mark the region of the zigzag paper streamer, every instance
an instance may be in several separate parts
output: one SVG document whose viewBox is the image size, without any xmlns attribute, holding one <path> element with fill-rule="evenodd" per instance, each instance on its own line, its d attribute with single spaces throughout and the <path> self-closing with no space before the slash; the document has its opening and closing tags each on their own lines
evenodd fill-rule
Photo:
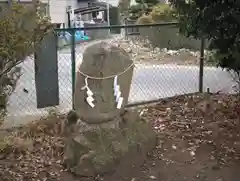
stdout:
<svg viewBox="0 0 240 181">
<path fill-rule="evenodd" d="M 115 99 L 117 103 L 117 109 L 120 109 L 122 105 L 123 101 L 123 97 L 121 97 L 121 94 L 120 87 L 117 82 L 117 80 L 118 76 L 115 76 L 114 79 L 114 93 Z"/>
<path fill-rule="evenodd" d="M 87 77 L 85 79 L 85 86 L 80 89 L 83 90 L 87 89 L 87 93 L 86 91 L 87 95 L 87 96 L 86 100 L 89 105 L 93 108 L 95 107 L 94 102 L 93 104 L 94 98 L 93 97 L 93 93 L 88 86 Z"/>
</svg>

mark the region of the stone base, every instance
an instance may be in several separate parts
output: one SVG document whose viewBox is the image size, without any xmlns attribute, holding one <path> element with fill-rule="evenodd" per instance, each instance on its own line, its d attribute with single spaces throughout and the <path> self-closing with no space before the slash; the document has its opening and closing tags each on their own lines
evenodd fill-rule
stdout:
<svg viewBox="0 0 240 181">
<path fill-rule="evenodd" d="M 117 174 L 124 175 L 127 170 L 131 170 L 132 166 L 138 166 L 142 164 L 146 157 L 148 152 L 152 150 L 156 145 L 156 135 L 155 133 L 148 124 L 140 119 L 137 113 L 131 112 L 127 112 L 121 117 L 121 121 L 118 128 L 106 127 L 107 126 L 101 127 L 100 125 L 97 129 L 95 125 L 93 129 L 85 129 L 70 137 L 68 139 L 66 142 L 65 157 L 65 163 L 68 169 L 72 171 L 75 174 L 81 176 L 94 176 L 98 174 L 113 173 Z"/>
</svg>

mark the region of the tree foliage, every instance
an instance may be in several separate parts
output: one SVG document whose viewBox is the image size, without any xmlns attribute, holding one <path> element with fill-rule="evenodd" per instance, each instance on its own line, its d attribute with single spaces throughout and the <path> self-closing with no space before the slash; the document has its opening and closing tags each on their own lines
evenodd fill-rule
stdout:
<svg viewBox="0 0 240 181">
<path fill-rule="evenodd" d="M 118 6 L 120 14 L 121 13 L 122 14 L 126 14 L 130 5 L 131 0 L 119 0 Z"/>
<path fill-rule="evenodd" d="M 29 5 L 25 5 L 14 3 L 9 8 L 5 9 L 1 15 L 0 22 L 0 85 L 0 92 L 1 96 L 0 103 L 1 109 L 6 107 L 6 88 L 10 88 L 12 93 L 16 83 L 16 77 L 15 73 L 17 72 L 18 78 L 20 69 L 16 67 L 25 60 L 30 55 L 34 53 L 36 46 L 39 46 L 44 37 L 48 32 L 52 30 L 52 26 L 49 20 L 49 18 L 42 13 L 41 3 L 35 2 Z"/>
<path fill-rule="evenodd" d="M 168 4 L 158 4 L 154 6 L 150 14 L 150 15 L 154 21 L 154 22 L 165 21 L 167 22 L 172 21 L 177 19 L 177 17 L 175 9 Z"/>
<path fill-rule="evenodd" d="M 136 3 L 138 4 L 132 5 L 129 9 L 130 19 L 137 19 L 143 15 L 148 15 L 152 10 L 155 5 L 159 3 L 159 1 L 157 0 L 137 0 Z"/>
<path fill-rule="evenodd" d="M 151 16 L 147 15 L 144 15 L 142 16 L 138 19 L 137 24 L 153 24 L 154 22 L 154 21 Z"/>
<path fill-rule="evenodd" d="M 144 3 L 150 5 L 154 5 L 159 3 L 159 0 L 136 0 L 136 3 L 140 4 Z"/>
<path fill-rule="evenodd" d="M 147 13 L 149 14 L 144 14 L 139 17 L 137 23 L 140 24 L 147 24 L 154 23 L 165 22 L 176 21 L 177 19 L 177 15 L 175 9 L 168 4 L 155 4 L 157 5 L 153 6 L 151 12 Z"/>
<path fill-rule="evenodd" d="M 232 70 L 239 73 L 240 71 L 240 1 L 234 0 L 191 0 L 187 1 L 183 0 L 170 0 L 176 9 L 179 15 L 178 17 L 181 25 L 179 30 L 183 33 L 188 36 L 193 36 L 197 38 L 206 38 L 211 41 L 210 48 L 215 50 L 216 61 L 217 61 L 219 66 Z"/>
</svg>

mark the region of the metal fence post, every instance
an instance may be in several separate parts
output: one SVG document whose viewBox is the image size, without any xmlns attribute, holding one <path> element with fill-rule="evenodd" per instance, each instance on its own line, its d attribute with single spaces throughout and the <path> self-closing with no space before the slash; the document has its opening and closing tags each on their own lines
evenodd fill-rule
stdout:
<svg viewBox="0 0 240 181">
<path fill-rule="evenodd" d="M 107 4 L 107 21 L 109 27 L 110 25 L 110 6 L 108 2 Z M 111 30 L 112 29 L 108 29 L 108 36 L 110 36 Z"/>
<path fill-rule="evenodd" d="M 204 70 L 203 72 L 204 66 L 204 52 L 205 44 L 205 40 L 203 37 L 201 40 L 200 58 L 199 69 L 199 92 L 202 93 L 203 91 L 203 78 Z"/>
<path fill-rule="evenodd" d="M 70 32 L 71 36 L 71 60 L 72 76 L 72 106 L 73 110 L 75 108 L 74 105 L 74 100 L 75 84 L 76 68 L 76 59 L 75 50 L 76 46 L 75 37 L 75 31 L 73 28 Z"/>
</svg>

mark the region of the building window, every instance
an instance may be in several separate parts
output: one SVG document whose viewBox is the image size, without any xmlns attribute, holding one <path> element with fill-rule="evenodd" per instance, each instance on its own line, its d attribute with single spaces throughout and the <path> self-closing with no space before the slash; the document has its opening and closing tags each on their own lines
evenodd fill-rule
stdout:
<svg viewBox="0 0 240 181">
<path fill-rule="evenodd" d="M 94 12 L 92 12 L 92 18 L 97 18 L 98 14 L 98 12 L 96 11 Z"/>
</svg>

